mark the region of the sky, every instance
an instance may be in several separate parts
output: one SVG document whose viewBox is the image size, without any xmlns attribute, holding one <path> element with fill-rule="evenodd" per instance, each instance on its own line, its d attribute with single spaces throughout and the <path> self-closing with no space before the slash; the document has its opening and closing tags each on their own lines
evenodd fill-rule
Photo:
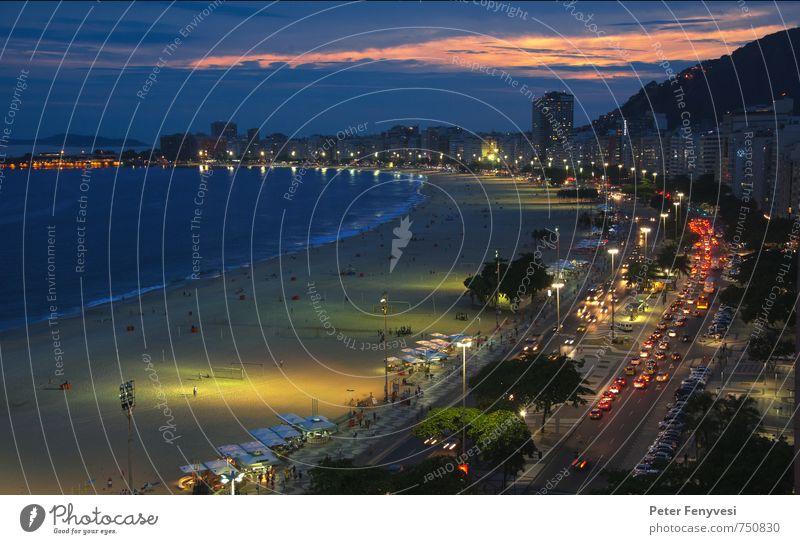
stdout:
<svg viewBox="0 0 800 544">
<path fill-rule="evenodd" d="M 23 139 L 70 133 L 134 138 L 152 144 L 164 133 L 209 131 L 212 120 L 233 120 L 242 132 L 249 127 L 292 135 L 331 133 L 365 124 L 368 132 L 378 132 L 396 124 L 456 124 L 475 131 L 530 131 L 531 97 L 553 89 L 570 92 L 576 96 L 575 119 L 576 126 L 616 108 L 648 82 L 665 79 L 667 65 L 676 72 L 697 62 L 726 55 L 747 42 L 799 25 L 800 2 L 603 2 L 569 1 L 534 3 L 479 0 L 462 2 L 283 2 L 279 3 L 215 2 L 0 2 L 0 111 L 15 108 L 12 138 Z"/>
</svg>

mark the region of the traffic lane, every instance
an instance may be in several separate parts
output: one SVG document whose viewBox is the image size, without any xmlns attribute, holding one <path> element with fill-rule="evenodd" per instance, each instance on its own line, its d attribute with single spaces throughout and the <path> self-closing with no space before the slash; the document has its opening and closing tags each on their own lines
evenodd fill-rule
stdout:
<svg viewBox="0 0 800 544">
<path fill-rule="evenodd" d="M 672 392 L 680 381 L 689 375 L 689 366 L 684 356 L 680 363 L 666 363 L 662 366 L 670 371 L 670 380 L 660 383 L 653 380 L 645 390 L 635 390 L 632 385 L 633 377 L 626 377 L 628 384 L 618 399 L 614 401 L 610 412 L 605 412 L 601 420 L 591 420 L 586 416 L 578 423 L 571 436 L 549 453 L 543 467 L 531 487 L 540 489 L 557 480 L 560 492 L 578 492 L 585 483 L 586 477 L 576 476 L 568 469 L 577 454 L 599 470 L 606 468 L 634 468 L 620 465 L 634 442 L 641 445 L 640 458 L 645 456 L 647 449 L 659 432 L 657 425 L 666 410 L 666 405 L 674 400 Z M 700 325 L 700 319 L 692 318 L 682 330 L 692 335 Z M 591 484 L 587 489 L 603 488 L 603 478 L 596 475 L 591 477 Z M 605 384 L 609 386 L 615 376 L 609 375 Z M 671 351 L 678 351 L 671 338 Z"/>
</svg>

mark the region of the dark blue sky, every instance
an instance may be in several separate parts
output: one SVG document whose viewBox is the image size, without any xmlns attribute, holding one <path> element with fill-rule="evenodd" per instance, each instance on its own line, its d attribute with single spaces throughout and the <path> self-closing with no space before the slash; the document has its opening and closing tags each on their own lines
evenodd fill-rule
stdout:
<svg viewBox="0 0 800 544">
<path fill-rule="evenodd" d="M 106 2 L 1 3 L 3 40 L 0 104 L 12 101 L 16 80 L 23 69 L 30 72 L 13 128 L 13 138 L 41 137 L 64 132 L 130 137 L 153 143 L 161 133 L 206 130 L 213 119 L 233 119 L 241 129 L 260 126 L 263 132 L 299 133 L 332 132 L 367 121 L 373 133 L 401 118 L 406 123 L 454 123 L 476 130 L 528 130 L 530 125 L 530 93 L 565 89 L 576 95 L 576 124 L 610 110 L 652 79 L 664 80 L 665 71 L 656 64 L 661 51 L 676 71 L 703 59 L 719 57 L 756 38 L 798 25 L 800 6 L 796 3 L 746 3 L 746 13 L 738 2 L 688 3 L 500 2 L 312 3 L 232 3 Z"/>
</svg>

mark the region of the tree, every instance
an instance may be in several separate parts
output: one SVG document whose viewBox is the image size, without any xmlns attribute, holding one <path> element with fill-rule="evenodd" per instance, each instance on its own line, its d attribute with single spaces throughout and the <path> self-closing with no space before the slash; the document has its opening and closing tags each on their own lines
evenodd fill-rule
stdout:
<svg viewBox="0 0 800 544">
<path fill-rule="evenodd" d="M 632 286 L 639 290 L 647 290 L 651 282 L 656 276 L 656 266 L 652 263 L 637 260 L 629 263 L 626 282 L 629 287 Z"/>
<path fill-rule="evenodd" d="M 688 275 L 691 268 L 691 264 L 687 255 L 678 253 L 678 247 L 673 242 L 662 246 L 656 259 L 656 264 L 661 268 L 672 273 L 683 275 Z"/>
<path fill-rule="evenodd" d="M 565 356 L 559 356 L 551 359 L 545 356 L 539 356 L 534 359 L 496 361 L 487 365 L 475 376 L 470 380 L 479 407 L 495 406 L 509 409 L 515 412 L 532 406 L 542 414 L 542 433 L 547 419 L 555 405 L 567 403 L 574 407 L 585 405 L 588 401 L 583 397 L 594 395 L 593 391 L 583 385 L 585 383 L 579 371 L 582 364 Z"/>
<path fill-rule="evenodd" d="M 334 459 L 324 458 L 318 466 L 310 470 L 311 485 L 310 489 L 313 494 L 334 495 L 349 494 L 353 495 L 366 494 L 382 494 L 392 491 L 391 480 L 388 471 L 375 467 L 359 467 L 355 466 L 352 459 Z"/>
<path fill-rule="evenodd" d="M 455 436 L 460 437 L 465 426 L 468 440 L 474 444 L 474 449 L 463 445 L 469 459 L 469 452 L 477 450 L 477 458 L 486 465 L 490 473 L 502 466 L 504 481 L 507 474 L 516 475 L 524 466 L 524 454 L 531 454 L 535 451 L 530 432 L 522 419 L 515 413 L 508 410 L 496 410 L 487 413 L 475 408 L 439 408 L 431 410 L 427 418 L 413 429 L 414 436 L 424 440 L 433 437 L 441 439 L 450 439 Z"/>
<path fill-rule="evenodd" d="M 552 283 L 552 278 L 547 272 L 547 265 L 543 263 L 540 256 L 530 253 L 522 253 L 520 257 L 512 262 L 508 269 L 506 281 L 501 283 L 504 291 L 506 283 L 512 287 L 510 292 L 503 292 L 509 297 L 513 306 L 517 306 L 526 300 L 531 300 L 535 293 L 549 287 Z"/>
</svg>

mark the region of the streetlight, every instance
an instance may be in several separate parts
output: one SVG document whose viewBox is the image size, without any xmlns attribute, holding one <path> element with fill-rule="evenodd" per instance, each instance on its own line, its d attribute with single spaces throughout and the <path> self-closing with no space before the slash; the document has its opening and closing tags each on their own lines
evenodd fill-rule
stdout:
<svg viewBox="0 0 800 544">
<path fill-rule="evenodd" d="M 472 344 L 472 339 L 468 337 L 458 340 L 456 346 L 463 349 L 462 360 L 462 416 L 466 406 L 466 368 L 467 348 L 471 348 Z M 462 454 L 465 454 L 466 434 L 466 424 L 465 422 L 462 432 Z"/>
<path fill-rule="evenodd" d="M 499 327 L 499 316 L 500 312 L 499 305 L 500 283 L 500 265 L 499 250 L 496 250 L 495 254 L 496 266 L 496 286 L 495 299 L 496 313 L 496 327 Z"/>
<path fill-rule="evenodd" d="M 619 249 L 615 248 L 612 248 L 607 251 L 611 257 L 611 264 L 612 262 L 611 271 L 612 276 L 611 285 L 611 338 L 613 343 L 615 336 L 615 308 L 614 283 L 615 273 L 614 260 L 615 256 L 619 253 Z"/>
<path fill-rule="evenodd" d="M 556 282 L 551 285 L 552 288 L 556 289 L 557 309 L 557 324 L 556 331 L 560 330 L 561 326 L 560 319 L 560 289 L 566 285 L 562 282 Z"/>
<path fill-rule="evenodd" d="M 678 219 L 680 214 L 679 210 L 680 204 L 680 202 L 672 202 L 675 207 L 676 216 L 675 225 L 675 239 L 677 242 L 678 238 Z"/>
<path fill-rule="evenodd" d="M 389 399 L 388 390 L 388 368 L 387 345 L 386 339 L 387 331 L 387 319 L 389 303 L 388 294 L 385 290 L 380 301 L 384 319 L 384 332 L 383 343 L 385 375 L 384 398 L 384 403 L 387 403 Z"/>
<path fill-rule="evenodd" d="M 648 227 L 641 227 L 640 230 L 644 235 L 644 257 L 646 261 L 647 259 L 647 238 L 649 233 L 651 229 Z"/>
<path fill-rule="evenodd" d="M 227 485 L 230 481 L 231 487 L 231 495 L 235 495 L 235 484 L 241 482 L 244 478 L 244 473 L 236 470 L 231 466 L 231 469 L 229 473 L 223 473 L 220 480 L 223 485 Z"/>
<path fill-rule="evenodd" d="M 556 235 L 557 256 L 556 267 L 556 280 L 560 280 L 560 242 L 559 227 L 556 225 L 554 230 Z"/>
<path fill-rule="evenodd" d="M 684 193 L 682 192 L 678 192 L 677 195 L 679 199 L 679 205 L 682 206 L 682 199 L 684 195 Z"/>
<path fill-rule="evenodd" d="M 663 228 L 663 239 L 666 240 L 666 220 L 669 214 L 667 213 L 661 213 L 660 216 L 662 220 Z"/>
<path fill-rule="evenodd" d="M 122 410 L 125 411 L 128 419 L 128 462 L 127 485 L 130 493 L 133 494 L 134 490 L 132 464 L 132 446 L 133 442 L 132 427 L 132 415 L 135 404 L 135 381 L 131 380 L 121 384 L 119 388 L 119 396 Z"/>
</svg>

